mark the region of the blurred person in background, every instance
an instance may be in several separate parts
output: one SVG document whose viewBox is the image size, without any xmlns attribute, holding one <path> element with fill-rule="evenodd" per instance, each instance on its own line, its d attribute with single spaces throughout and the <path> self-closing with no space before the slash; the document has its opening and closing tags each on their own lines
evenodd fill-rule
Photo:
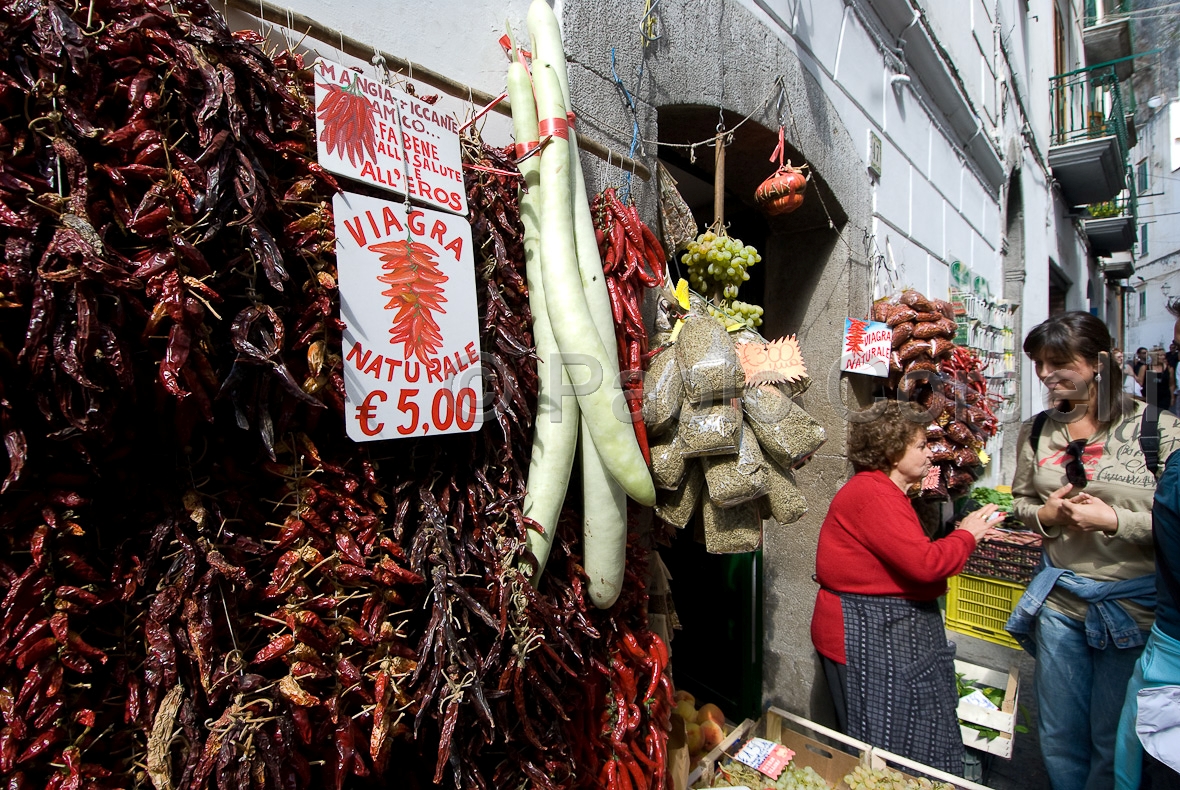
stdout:
<svg viewBox="0 0 1180 790">
<path fill-rule="evenodd" d="M 1131 364 L 1126 362 L 1123 351 L 1118 348 L 1113 348 L 1112 353 L 1115 364 L 1123 371 L 1124 392 L 1133 397 L 1138 399 L 1141 395 L 1141 389 L 1139 386 Z"/>
<path fill-rule="evenodd" d="M 1169 366 L 1164 352 L 1157 351 L 1149 354 L 1147 364 L 1139 369 L 1138 380 L 1144 400 L 1150 405 L 1162 410 L 1171 410 L 1175 385 L 1175 369 Z"/>
</svg>

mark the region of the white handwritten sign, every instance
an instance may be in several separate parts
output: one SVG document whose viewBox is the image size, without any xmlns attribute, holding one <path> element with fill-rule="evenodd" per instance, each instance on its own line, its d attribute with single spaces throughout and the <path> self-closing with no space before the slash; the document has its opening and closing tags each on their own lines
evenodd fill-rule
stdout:
<svg viewBox="0 0 1180 790">
<path fill-rule="evenodd" d="M 892 329 L 884 323 L 859 319 L 846 318 L 842 347 L 841 366 L 842 371 L 882 377 L 887 377 L 889 373 L 889 362 L 892 349 Z"/>
<path fill-rule="evenodd" d="M 317 156 L 319 163 L 330 172 L 402 194 L 442 210 L 463 214 L 467 211 L 457 122 L 454 116 L 439 112 L 430 104 L 338 64 L 319 58 L 314 65 Z"/>
<path fill-rule="evenodd" d="M 350 193 L 338 193 L 333 199 L 343 331 L 344 371 L 348 436 L 358 442 L 478 430 L 483 421 L 482 371 L 470 224 L 461 216 L 413 207 L 408 214 L 404 204 Z"/>
</svg>

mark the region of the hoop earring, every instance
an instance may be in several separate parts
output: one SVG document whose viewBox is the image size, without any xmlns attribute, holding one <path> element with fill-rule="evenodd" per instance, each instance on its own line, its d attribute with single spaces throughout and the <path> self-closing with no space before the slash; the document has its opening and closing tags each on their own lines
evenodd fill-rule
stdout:
<svg viewBox="0 0 1180 790">
<path fill-rule="evenodd" d="M 1095 382 L 1101 382 L 1102 378 L 1102 376 L 1101 372 L 1097 372 L 1094 377 Z"/>
</svg>

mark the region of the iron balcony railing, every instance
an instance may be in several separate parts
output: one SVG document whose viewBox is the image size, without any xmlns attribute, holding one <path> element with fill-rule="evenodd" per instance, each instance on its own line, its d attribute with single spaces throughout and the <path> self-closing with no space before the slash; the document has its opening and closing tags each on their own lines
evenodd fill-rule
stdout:
<svg viewBox="0 0 1180 790">
<path fill-rule="evenodd" d="M 1131 219 L 1137 229 L 1137 198 L 1133 183 L 1128 190 L 1118 197 L 1106 202 L 1097 204 L 1091 204 L 1086 208 L 1090 219 L 1102 219 L 1118 217 L 1126 217 Z"/>
<path fill-rule="evenodd" d="M 1128 216 L 1137 219 L 1137 201 L 1133 173 L 1130 163 L 1130 143 L 1127 124 L 1129 115 L 1133 117 L 1134 106 L 1125 102 L 1113 62 L 1094 67 L 1079 69 L 1050 78 L 1051 142 L 1054 146 L 1103 137 L 1116 138 L 1119 158 L 1124 175 L 1125 191 L 1108 204 L 1098 204 L 1091 209 L 1091 214 L 1098 216 Z"/>
<path fill-rule="evenodd" d="M 1131 0 L 1085 0 L 1084 7 L 1084 27 L 1090 27 L 1100 23 L 1110 21 L 1113 16 L 1128 13 L 1131 9 Z M 1100 6 L 1104 12 L 1100 18 L 1098 13 Z"/>
</svg>

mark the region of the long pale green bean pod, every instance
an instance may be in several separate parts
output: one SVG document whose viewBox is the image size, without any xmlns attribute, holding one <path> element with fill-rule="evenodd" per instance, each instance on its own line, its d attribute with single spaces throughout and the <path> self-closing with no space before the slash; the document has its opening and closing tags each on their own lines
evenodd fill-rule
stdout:
<svg viewBox="0 0 1180 790">
<path fill-rule="evenodd" d="M 626 556 L 626 495 L 619 483 L 608 473 L 594 443 L 587 422 L 582 419 L 580 447 L 583 495 L 582 523 L 584 568 L 588 576 L 587 592 L 593 603 L 600 608 L 609 608 L 617 599 L 622 587 Z M 587 194 L 574 128 L 569 128 L 570 165 L 574 180 L 571 198 L 575 229 L 575 246 L 583 288 L 592 318 L 612 363 L 609 374 L 616 377 L 619 371 L 615 327 Z M 532 40 L 534 60 L 551 65 L 557 76 L 566 113 L 572 111 L 569 94 L 568 75 L 558 22 L 552 10 L 544 0 L 536 0 L 530 7 L 528 19 Z"/>
<path fill-rule="evenodd" d="M 538 155 L 522 160 L 519 166 L 525 184 L 519 195 L 530 306 L 534 321 L 533 333 L 538 362 L 538 401 L 523 513 L 535 521 L 544 531 L 528 530 L 527 544 L 539 564 L 533 583 L 538 583 L 546 563 L 567 489 L 577 445 L 579 413 L 575 397 L 561 397 L 561 391 L 570 391 L 569 375 L 559 364 L 555 369 L 554 360 L 558 349 L 547 310 L 540 261 L 540 163 Z M 523 64 L 514 61 L 508 69 L 508 90 L 512 108 L 515 137 L 520 144 L 538 140 L 537 116 L 528 72 Z M 559 375 L 562 388 L 554 392 L 552 377 Z"/>
<path fill-rule="evenodd" d="M 623 394 L 617 376 L 610 374 L 612 363 L 595 324 L 585 296 L 576 253 L 573 215 L 570 196 L 573 182 L 567 140 L 553 134 L 541 155 L 541 259 L 548 311 L 556 338 L 595 446 L 608 472 L 634 500 L 650 507 L 655 501 L 654 486 L 630 422 L 625 419 L 627 411 Z M 533 80 L 539 118 L 565 120 L 564 104 L 554 69 L 546 63 L 534 61 Z"/>
</svg>

